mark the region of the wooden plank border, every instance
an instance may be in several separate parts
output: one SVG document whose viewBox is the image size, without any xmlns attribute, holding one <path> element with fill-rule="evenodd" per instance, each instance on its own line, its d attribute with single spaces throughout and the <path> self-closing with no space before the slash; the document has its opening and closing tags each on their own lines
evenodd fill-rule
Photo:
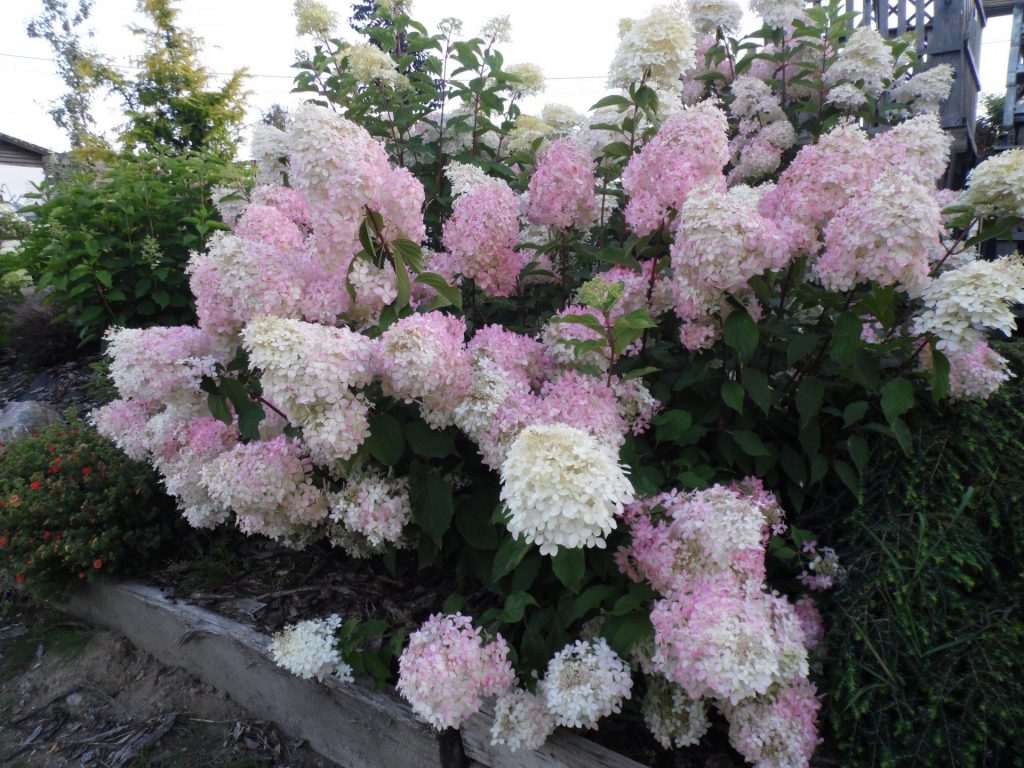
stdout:
<svg viewBox="0 0 1024 768">
<path fill-rule="evenodd" d="M 270 638 L 249 626 L 196 606 L 167 599 L 157 588 L 135 583 L 97 583 L 78 591 L 66 607 L 71 613 L 93 624 L 115 630 L 165 664 L 180 667 L 228 695 L 257 718 L 275 722 L 288 735 L 306 740 L 316 752 L 346 768 L 442 768 L 436 732 L 416 718 L 409 707 L 392 689 L 376 690 L 360 683 L 346 684 L 331 680 L 320 683 L 300 679 L 278 667 L 269 657 Z M 488 768 L 643 768 L 640 764 L 568 732 L 557 732 L 541 750 L 513 753 L 504 748 L 490 746 L 491 713 L 488 709 L 470 718 L 461 729 L 465 751 L 476 766 Z"/>
</svg>

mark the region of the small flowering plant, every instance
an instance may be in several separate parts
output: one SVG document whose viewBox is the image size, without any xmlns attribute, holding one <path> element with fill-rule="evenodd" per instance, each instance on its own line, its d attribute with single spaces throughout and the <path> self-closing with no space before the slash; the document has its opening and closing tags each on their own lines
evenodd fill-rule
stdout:
<svg viewBox="0 0 1024 768">
<path fill-rule="evenodd" d="M 16 439 L 0 447 L 0 571 L 6 580 L 13 580 L 38 596 L 51 599 L 62 597 L 70 586 L 102 575 L 127 573 L 146 563 L 170 540 L 176 523 L 152 469 L 126 458 L 120 450 L 71 413 L 67 423 L 57 423 L 34 435 Z"/>
<path fill-rule="evenodd" d="M 918 405 L 986 397 L 1010 375 L 986 334 L 1013 330 L 1010 308 L 1024 297 L 1019 261 L 977 262 L 974 249 L 1024 213 L 1024 154 L 1012 153 L 979 166 L 963 196 L 936 188 L 951 147 L 934 114 L 949 78 L 914 75 L 907 44 L 850 27 L 837 2 L 805 10 L 802 2 L 755 2 L 766 24 L 747 40 L 732 37 L 741 12 L 731 1 L 660 6 L 644 19 L 624 22 L 609 82 L 615 91 L 575 122 L 555 107 L 535 118 L 518 112 L 517 99 L 541 86 L 532 67 L 505 70 L 497 46 L 509 32 L 501 18 L 466 42 L 450 20 L 432 37 L 399 4 L 383 5 L 365 43 L 341 43 L 324 7 L 299 2 L 300 29 L 316 38 L 315 54 L 300 61 L 299 85 L 318 97 L 296 111 L 285 131 L 262 126 L 253 141 L 257 185 L 233 204 L 232 227 L 189 261 L 199 326 L 108 333 L 112 377 L 122 398 L 92 414 L 96 425 L 132 456 L 150 458 L 191 525 L 229 524 L 297 546 L 323 537 L 355 558 L 379 557 L 391 571 L 442 568 L 453 575 L 455 590 L 398 655 L 398 688 L 422 718 L 439 729 L 456 728 L 495 696 L 494 742 L 514 749 L 539 747 L 556 726 L 589 728 L 633 706 L 663 746 L 696 744 L 714 716 L 728 719 L 732 744 L 756 766 L 806 766 L 817 743 L 818 695 L 809 676 L 823 633 L 811 594 L 843 580 L 841 560 L 815 533 L 795 526 L 810 498 L 858 491 L 875 441 L 911 446 L 907 414 Z M 353 663 L 337 645 L 348 624 L 333 617 L 290 627 L 276 645 L 281 664 L 305 676 L 346 678 Z"/>
</svg>

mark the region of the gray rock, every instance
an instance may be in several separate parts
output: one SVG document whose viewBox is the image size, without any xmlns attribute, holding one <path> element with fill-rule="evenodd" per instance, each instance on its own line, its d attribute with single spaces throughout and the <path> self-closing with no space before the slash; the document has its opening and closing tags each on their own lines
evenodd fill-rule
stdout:
<svg viewBox="0 0 1024 768">
<path fill-rule="evenodd" d="M 36 401 L 11 402 L 0 411 L 0 441 L 8 441 L 15 438 L 25 436 L 42 429 L 52 423 L 60 420 L 60 415 L 56 409 L 46 404 Z"/>
</svg>

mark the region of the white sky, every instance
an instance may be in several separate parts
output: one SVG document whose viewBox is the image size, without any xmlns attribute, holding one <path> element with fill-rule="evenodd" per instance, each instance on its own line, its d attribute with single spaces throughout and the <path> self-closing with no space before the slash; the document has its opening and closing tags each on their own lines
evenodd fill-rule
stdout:
<svg viewBox="0 0 1024 768">
<path fill-rule="evenodd" d="M 527 111 L 536 111 L 546 102 L 566 103 L 582 112 L 605 94 L 606 69 L 617 44 L 617 21 L 622 16 L 643 17 L 659 0 L 505 0 L 415 0 L 413 15 L 433 31 L 441 17 L 456 16 L 464 21 L 464 36 L 471 36 L 492 16 L 509 14 L 512 24 L 513 42 L 500 46 L 508 63 L 532 62 L 540 65 L 548 79 L 547 92 L 523 105 Z M 250 68 L 249 120 L 258 120 L 261 111 L 273 104 L 295 105 L 302 97 L 290 93 L 295 49 L 310 47 L 295 35 L 291 0 L 180 0 L 180 23 L 205 38 L 204 63 L 215 72 L 227 73 L 242 66 Z M 47 114 L 48 106 L 63 90 L 46 42 L 27 38 L 25 23 L 39 11 L 39 0 L 0 0 L 0 131 L 55 150 L 67 149 L 67 139 Z M 129 66 L 140 45 L 127 26 L 138 19 L 134 0 L 96 0 L 88 26 L 95 34 L 92 44 L 119 64 Z M 991 18 L 984 34 L 980 67 L 984 92 L 1001 92 L 1005 89 L 1010 17 Z M 0 166 L 0 188 L 6 194 L 23 195 L 41 174 L 35 170 Z M 97 104 L 94 113 L 101 129 L 111 130 L 119 121 L 115 102 Z M 345 20 L 349 14 L 349 3 L 327 0 Z"/>
</svg>

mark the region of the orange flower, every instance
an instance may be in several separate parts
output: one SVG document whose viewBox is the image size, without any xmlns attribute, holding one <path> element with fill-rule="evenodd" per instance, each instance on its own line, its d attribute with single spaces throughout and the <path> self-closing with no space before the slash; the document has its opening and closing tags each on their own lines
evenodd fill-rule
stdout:
<svg viewBox="0 0 1024 768">
<path fill-rule="evenodd" d="M 20 497 L 17 495 L 12 495 L 9 500 L 10 505 L 15 508 L 18 508 L 20 505 Z"/>
<path fill-rule="evenodd" d="M 97 570 L 101 569 L 103 564 L 102 560 L 100 559 L 95 559 L 93 562 L 93 568 Z"/>
</svg>

